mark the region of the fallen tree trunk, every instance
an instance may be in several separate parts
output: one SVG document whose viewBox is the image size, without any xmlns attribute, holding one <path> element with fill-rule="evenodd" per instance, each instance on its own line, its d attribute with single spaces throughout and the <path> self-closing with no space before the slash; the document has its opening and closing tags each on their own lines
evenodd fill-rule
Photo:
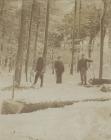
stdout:
<svg viewBox="0 0 111 140">
<path fill-rule="evenodd" d="M 95 85 L 100 85 L 107 84 L 111 84 L 111 79 L 90 79 L 89 82 L 90 84 Z"/>
</svg>

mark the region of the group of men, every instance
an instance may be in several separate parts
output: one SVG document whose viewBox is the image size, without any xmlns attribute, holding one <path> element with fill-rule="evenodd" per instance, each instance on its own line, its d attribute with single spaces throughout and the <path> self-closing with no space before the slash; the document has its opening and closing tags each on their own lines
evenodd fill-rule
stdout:
<svg viewBox="0 0 111 140">
<path fill-rule="evenodd" d="M 93 62 L 92 60 L 86 59 L 84 54 L 82 54 L 81 58 L 78 62 L 77 68 L 77 72 L 81 73 L 80 74 L 81 80 L 81 85 L 87 85 L 87 77 L 88 63 Z M 35 79 L 33 85 L 34 86 L 37 82 L 40 77 L 41 82 L 40 85 L 41 88 L 43 85 L 43 81 L 45 69 L 44 71 L 45 67 L 44 69 L 44 61 L 43 57 L 39 57 L 37 61 L 35 72 L 36 72 Z M 62 82 L 62 76 L 64 72 L 64 66 L 63 61 L 62 61 L 60 56 L 58 56 L 56 61 L 54 63 L 54 69 L 56 76 L 56 82 L 57 84 L 61 84 Z"/>
</svg>

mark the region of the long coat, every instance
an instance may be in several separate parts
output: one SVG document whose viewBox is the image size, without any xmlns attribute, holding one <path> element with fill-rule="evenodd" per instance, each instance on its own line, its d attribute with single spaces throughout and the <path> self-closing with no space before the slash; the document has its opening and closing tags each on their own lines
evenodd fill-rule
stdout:
<svg viewBox="0 0 111 140">
<path fill-rule="evenodd" d="M 54 65 L 56 73 L 61 74 L 64 72 L 64 65 L 62 61 L 57 60 L 56 62 L 55 60 L 55 65 Z"/>
<path fill-rule="evenodd" d="M 92 60 L 86 59 L 80 59 L 78 62 L 77 70 L 79 71 L 83 70 L 83 69 L 87 71 L 88 67 L 87 63 L 90 62 L 92 62 Z"/>
<path fill-rule="evenodd" d="M 36 67 L 36 71 L 40 72 L 43 71 L 44 67 L 44 62 L 42 57 L 39 57 L 37 61 Z"/>
</svg>

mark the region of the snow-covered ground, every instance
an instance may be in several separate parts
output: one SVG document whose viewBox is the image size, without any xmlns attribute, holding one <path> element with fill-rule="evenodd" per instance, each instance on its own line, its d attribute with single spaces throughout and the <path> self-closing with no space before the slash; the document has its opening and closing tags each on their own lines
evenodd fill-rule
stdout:
<svg viewBox="0 0 111 140">
<path fill-rule="evenodd" d="M 16 115 L 0 116 L 0 139 L 3 140 L 55 140 L 105 140 L 111 140 L 111 106 L 110 108 L 111 102 L 100 103 L 96 102 L 90 102 L 88 103 L 82 103 L 74 104 L 73 106 L 57 109 L 48 109 L 44 111 L 40 111 L 28 114 Z"/>
<path fill-rule="evenodd" d="M 15 100 L 24 101 L 30 103 L 44 102 L 63 101 L 74 101 L 79 100 L 80 102 L 76 103 L 71 106 L 67 106 L 63 108 L 58 108 L 48 109 L 26 114 L 4 115 L 0 115 L 0 140 L 57 140 L 100 140 L 111 140 L 111 132 L 110 134 L 111 127 L 110 122 L 111 124 L 111 101 L 102 102 L 92 101 L 86 102 L 82 102 L 80 100 L 95 99 L 111 99 L 111 93 L 101 93 L 100 88 L 94 87 L 86 88 L 78 85 L 79 81 L 79 77 L 76 73 L 74 76 L 70 76 L 68 73 L 64 75 L 63 80 L 63 85 L 55 85 L 55 76 L 50 73 L 45 74 L 44 88 L 37 88 L 32 88 L 30 87 L 32 83 L 22 83 L 23 89 L 15 90 Z M 11 74 L 7 75 L 2 73 L 0 77 L 0 101 L 11 99 L 12 90 L 7 90 L 7 87 L 11 87 L 13 79 Z"/>
<path fill-rule="evenodd" d="M 22 82 L 21 87 L 21 89 L 15 90 L 15 100 L 18 100 L 28 102 L 33 102 L 31 103 L 38 102 L 62 101 L 68 101 L 88 99 L 103 98 L 111 98 L 111 93 L 102 93 L 100 90 L 100 88 L 94 87 L 86 88 L 78 85 L 80 78 L 79 80 L 79 76 L 77 73 L 72 76 L 69 74 L 68 73 L 64 74 L 63 79 L 63 84 L 59 85 L 58 86 L 55 82 L 55 76 L 51 74 L 51 72 L 45 74 L 44 83 L 44 87 L 42 88 L 38 88 L 40 84 L 39 85 L 39 80 L 37 84 L 34 89 L 31 86 L 33 82 L 31 83 Z M 2 100 L 11 99 L 12 93 L 12 89 L 10 89 L 10 85 L 11 86 L 13 82 L 13 78 L 12 74 L 7 75 L 2 75 L 0 81 L 0 100 Z M 23 80 L 24 81 L 25 77 Z M 7 89 L 9 88 L 10 90 Z"/>
</svg>

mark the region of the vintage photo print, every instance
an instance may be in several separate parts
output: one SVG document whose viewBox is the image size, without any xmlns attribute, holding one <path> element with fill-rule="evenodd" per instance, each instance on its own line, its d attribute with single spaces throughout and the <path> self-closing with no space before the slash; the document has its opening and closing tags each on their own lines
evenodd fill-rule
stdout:
<svg viewBox="0 0 111 140">
<path fill-rule="evenodd" d="M 111 140 L 111 59 L 111 0 L 0 0 L 0 140 Z"/>
</svg>

